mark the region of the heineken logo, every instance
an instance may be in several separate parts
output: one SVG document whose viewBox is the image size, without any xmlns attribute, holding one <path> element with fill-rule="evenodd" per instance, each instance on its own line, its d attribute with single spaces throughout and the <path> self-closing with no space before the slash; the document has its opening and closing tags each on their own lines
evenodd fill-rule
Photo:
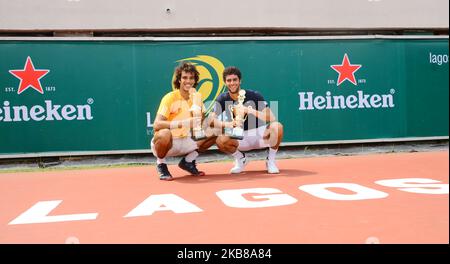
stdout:
<svg viewBox="0 0 450 264">
<path fill-rule="evenodd" d="M 331 69 L 338 73 L 337 80 L 327 80 L 328 84 L 340 88 L 339 91 L 335 91 L 335 92 L 328 90 L 323 94 L 316 91 L 303 91 L 298 93 L 299 97 L 299 110 L 337 110 L 342 109 L 387 108 L 391 108 L 395 107 L 394 97 L 395 93 L 395 89 L 390 89 L 386 92 L 382 94 L 375 93 L 368 91 L 364 91 L 360 89 L 349 94 L 340 84 L 345 84 L 347 80 L 349 84 L 346 88 L 351 88 L 359 84 L 366 85 L 366 79 L 357 79 L 355 75 L 356 72 L 364 66 L 361 64 L 351 64 L 349 54 L 345 53 L 340 64 L 329 65 Z M 340 94 L 344 90 L 347 94 Z"/>
<path fill-rule="evenodd" d="M 36 121 L 55 121 L 68 120 L 66 121 L 75 120 L 92 120 L 93 118 L 90 104 L 93 104 L 93 99 L 89 98 L 86 105 L 70 105 L 72 104 L 62 105 L 54 104 L 53 100 L 45 100 L 43 105 L 35 105 L 31 106 L 21 105 L 13 105 L 8 101 L 4 101 L 2 107 L 0 107 L 0 122 L 5 122 Z"/>
<path fill-rule="evenodd" d="M 40 80 L 51 71 L 47 69 L 35 69 L 33 62 L 30 56 L 28 56 L 23 69 L 9 70 L 11 74 L 20 80 L 18 89 L 17 94 L 20 94 L 29 88 L 31 88 L 42 94 L 44 93 Z"/>
<path fill-rule="evenodd" d="M 326 109 L 339 109 L 370 108 L 390 108 L 394 107 L 394 96 L 395 90 L 391 90 L 389 94 L 365 94 L 363 91 L 359 90 L 356 95 L 342 96 L 344 95 L 332 95 L 330 91 L 327 91 L 325 96 L 319 95 L 315 95 L 314 92 L 300 92 L 299 95 L 300 99 L 300 103 L 299 110 L 311 110 L 315 109 L 319 110 Z"/>
<path fill-rule="evenodd" d="M 357 85 L 357 83 L 355 77 L 355 72 L 359 70 L 362 66 L 363 65 L 357 64 L 351 64 L 349 59 L 347 53 L 345 53 L 341 64 L 339 65 L 331 65 L 330 67 L 334 70 L 339 73 L 338 79 L 337 82 L 337 87 L 341 84 L 346 80 L 347 80 L 352 83 L 352 84 Z"/>
<path fill-rule="evenodd" d="M 94 117 L 92 113 L 92 106 L 94 99 L 90 98 L 86 100 L 86 103 L 80 104 L 63 104 L 55 103 L 53 99 L 47 98 L 37 104 L 31 105 L 18 103 L 16 97 L 9 100 L 3 100 L 3 103 L 0 103 L 0 122 L 7 122 L 50 121 L 92 120 Z M 23 69 L 15 69 L 9 70 L 9 73 L 19 80 L 18 87 L 6 87 L 4 92 L 22 94 L 26 92 L 30 93 L 34 91 L 44 95 L 44 90 L 48 92 L 56 92 L 56 86 L 46 86 L 43 88 L 41 81 L 50 71 L 49 69 L 36 68 L 31 56 L 27 56 Z"/>
</svg>

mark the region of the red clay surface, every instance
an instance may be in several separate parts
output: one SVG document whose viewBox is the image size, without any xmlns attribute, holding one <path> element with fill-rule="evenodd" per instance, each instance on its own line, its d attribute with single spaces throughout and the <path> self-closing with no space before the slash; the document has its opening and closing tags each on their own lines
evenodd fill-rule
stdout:
<svg viewBox="0 0 450 264">
<path fill-rule="evenodd" d="M 78 241 L 82 243 L 310 243 L 449 243 L 449 198 L 448 194 L 449 168 L 449 151 L 434 152 L 363 155 L 359 156 L 323 157 L 277 160 L 281 173 L 277 175 L 266 174 L 264 161 L 251 161 L 246 168 L 246 172 L 238 175 L 227 174 L 233 163 L 210 163 L 197 165 L 208 174 L 201 177 L 188 176 L 175 165 L 168 166 L 176 180 L 171 182 L 159 181 L 154 166 L 17 173 L 0 173 L 0 243 L 62 243 Z M 323 183 L 340 183 L 355 184 L 388 194 L 383 198 L 355 200 L 332 200 L 317 197 L 298 188 L 302 186 Z M 75 214 L 98 213 L 97 217 L 92 220 L 10 224 L 39 201 L 63 200 L 48 216 Z M 146 199 L 160 194 L 174 194 L 170 197 L 181 198 L 203 211 L 184 213 L 176 213 L 170 210 L 163 211 L 148 207 L 144 211 L 154 214 L 131 217 L 124 217 Z M 387 187 L 374 182 L 381 180 L 407 178 L 432 179 L 445 186 L 442 194 L 406 192 L 397 187 Z M 277 194 L 270 194 L 265 198 L 257 197 L 265 194 L 251 193 L 240 196 L 230 196 L 224 202 L 215 192 L 226 190 L 251 189 L 256 188 L 270 188 L 279 190 Z M 294 203 L 284 205 L 255 208 L 237 208 L 226 205 L 232 197 L 239 198 L 235 204 L 247 206 L 246 200 L 260 205 L 279 196 Z M 340 188 L 328 188 L 339 196 L 351 196 L 354 192 Z M 424 188 L 431 191 L 441 187 L 435 187 Z"/>
</svg>

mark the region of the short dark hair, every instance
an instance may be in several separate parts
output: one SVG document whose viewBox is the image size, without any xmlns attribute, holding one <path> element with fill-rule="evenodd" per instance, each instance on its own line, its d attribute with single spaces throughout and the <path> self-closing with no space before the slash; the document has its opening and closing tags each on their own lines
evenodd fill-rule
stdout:
<svg viewBox="0 0 450 264">
<path fill-rule="evenodd" d="M 176 67 L 175 72 L 175 78 L 173 82 L 174 87 L 177 89 L 181 88 L 180 87 L 181 75 L 183 71 L 187 73 L 191 73 L 194 75 L 195 81 L 194 85 L 192 86 L 196 87 L 198 83 L 199 79 L 199 73 L 194 65 L 188 62 L 183 61 Z"/>
<path fill-rule="evenodd" d="M 223 81 L 225 81 L 227 76 L 230 75 L 237 75 L 240 81 L 241 79 L 241 72 L 238 68 L 234 66 L 229 66 L 231 67 L 227 67 L 223 72 Z"/>
</svg>

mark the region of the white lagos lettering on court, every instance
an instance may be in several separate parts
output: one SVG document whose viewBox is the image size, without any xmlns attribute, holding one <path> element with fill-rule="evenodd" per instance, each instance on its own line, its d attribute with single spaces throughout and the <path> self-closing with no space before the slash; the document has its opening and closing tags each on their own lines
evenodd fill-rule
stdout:
<svg viewBox="0 0 450 264">
<path fill-rule="evenodd" d="M 246 188 L 244 189 L 236 189 L 220 190 L 215 193 L 217 197 L 227 207 L 241 209 L 249 209 L 285 206 L 291 206 L 298 202 L 297 198 L 285 193 L 278 189 L 274 188 Z M 303 193 L 298 192 L 295 196 L 303 195 L 307 194 L 320 199 L 344 202 L 383 199 L 387 198 L 389 194 L 385 192 L 371 188 L 355 183 L 331 183 L 309 184 L 298 186 L 298 190 Z M 172 193 L 165 194 L 152 194 L 130 211 L 122 218 L 149 217 L 160 212 L 169 211 L 177 215 L 192 213 L 200 213 L 204 212 L 202 208 L 184 198 Z M 50 223 L 55 222 L 95 220 L 100 213 L 94 212 L 88 212 L 73 214 L 58 214 L 52 213 L 64 200 L 48 200 L 37 202 L 24 212 L 8 223 L 8 225 Z M 423 195 L 447 195 L 449 192 L 449 184 L 435 180 L 426 178 L 401 178 L 399 179 L 387 179 L 375 181 L 376 184 L 386 187 L 394 188 L 397 191 Z M 347 190 L 349 193 L 336 192 L 335 189 Z"/>
</svg>

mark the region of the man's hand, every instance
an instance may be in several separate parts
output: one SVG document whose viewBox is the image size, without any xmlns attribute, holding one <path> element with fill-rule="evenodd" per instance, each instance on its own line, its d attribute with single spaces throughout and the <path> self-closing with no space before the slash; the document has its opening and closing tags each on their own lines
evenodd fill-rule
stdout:
<svg viewBox="0 0 450 264">
<path fill-rule="evenodd" d="M 225 128 L 234 128 L 236 125 L 236 121 L 230 121 L 228 122 L 223 122 L 224 129 Z"/>
<path fill-rule="evenodd" d="M 201 115 L 199 116 L 195 116 L 187 119 L 182 123 L 186 124 L 187 127 L 191 128 L 199 126 L 203 125 L 202 124 L 202 119 Z"/>
<path fill-rule="evenodd" d="M 236 105 L 232 107 L 236 108 L 234 110 L 236 114 L 242 117 L 246 114 L 248 113 L 249 109 L 247 106 L 240 105 Z"/>
<path fill-rule="evenodd" d="M 170 127 L 171 129 L 186 128 L 192 128 L 195 126 L 201 126 L 202 118 L 200 117 L 191 117 L 181 120 L 177 120 L 171 121 Z"/>
<path fill-rule="evenodd" d="M 250 106 L 248 106 L 247 109 L 247 114 L 252 115 L 254 115 L 256 118 L 258 115 L 258 111 Z"/>
</svg>

